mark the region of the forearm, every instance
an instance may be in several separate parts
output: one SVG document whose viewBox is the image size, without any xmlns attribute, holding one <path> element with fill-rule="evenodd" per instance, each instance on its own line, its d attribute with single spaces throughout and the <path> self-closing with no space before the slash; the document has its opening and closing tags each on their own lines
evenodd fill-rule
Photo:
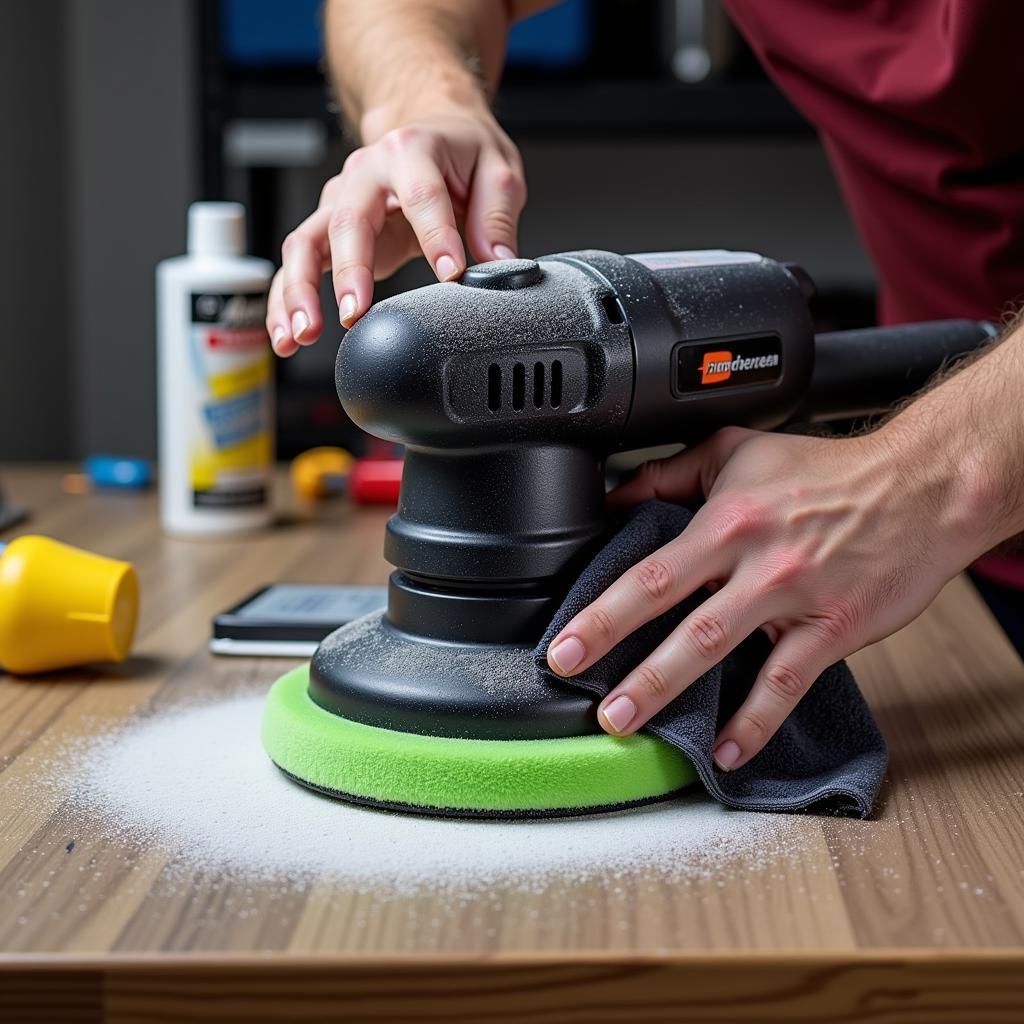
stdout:
<svg viewBox="0 0 1024 1024">
<path fill-rule="evenodd" d="M 1019 317 L 998 341 L 964 367 L 924 393 L 876 433 L 904 455 L 906 470 L 920 482 L 923 474 L 933 477 L 936 514 L 950 520 L 954 530 L 962 533 L 965 552 L 972 559 L 1024 530 L 1024 317 Z"/>
<path fill-rule="evenodd" d="M 387 131 L 420 116 L 442 114 L 455 109 L 485 112 L 501 73 L 508 27 L 522 5 L 496 0 L 328 0 L 325 17 L 326 47 L 333 79 L 347 122 L 366 144 L 374 141 Z"/>
</svg>

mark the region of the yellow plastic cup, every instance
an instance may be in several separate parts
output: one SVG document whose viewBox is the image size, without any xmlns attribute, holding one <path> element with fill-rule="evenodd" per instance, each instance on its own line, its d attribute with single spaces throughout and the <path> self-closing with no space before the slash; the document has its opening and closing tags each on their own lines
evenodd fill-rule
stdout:
<svg viewBox="0 0 1024 1024">
<path fill-rule="evenodd" d="M 139 602 L 139 585 L 135 569 L 130 563 L 114 560 L 37 535 L 24 535 L 10 542 L 0 553 L 0 666 L 12 674 L 30 674 L 99 661 L 122 661 L 128 656 L 134 635 Z"/>
</svg>

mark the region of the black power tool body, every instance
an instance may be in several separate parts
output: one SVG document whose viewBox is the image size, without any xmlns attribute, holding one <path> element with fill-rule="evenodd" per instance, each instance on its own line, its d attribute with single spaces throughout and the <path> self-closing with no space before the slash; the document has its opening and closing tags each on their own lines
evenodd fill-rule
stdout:
<svg viewBox="0 0 1024 1024">
<path fill-rule="evenodd" d="M 610 528 L 605 506 L 605 459 L 616 452 L 671 442 L 693 443 L 726 424 L 771 429 L 789 423 L 874 414 L 921 387 L 939 366 L 979 346 L 994 333 L 990 324 L 954 320 L 814 336 L 808 305 L 814 287 L 804 270 L 751 253 L 716 250 L 625 255 L 583 251 L 472 266 L 458 283 L 434 284 L 381 301 L 343 338 L 336 362 L 336 388 L 348 416 L 369 433 L 406 446 L 400 506 L 387 527 L 384 554 L 392 565 L 387 612 L 358 645 L 325 644 L 312 660 L 308 697 L 324 710 L 367 725 L 435 736 L 530 740 L 597 733 L 594 698 L 567 687 L 557 692 L 533 680 L 531 652 L 581 566 Z M 481 685 L 481 670 L 488 665 L 494 685 Z"/>
</svg>

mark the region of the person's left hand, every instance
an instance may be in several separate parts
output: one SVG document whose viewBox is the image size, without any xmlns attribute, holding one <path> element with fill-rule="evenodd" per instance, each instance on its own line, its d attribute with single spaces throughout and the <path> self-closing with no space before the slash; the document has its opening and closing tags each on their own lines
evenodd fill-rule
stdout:
<svg viewBox="0 0 1024 1024">
<path fill-rule="evenodd" d="M 713 593 L 601 702 L 598 713 L 602 728 L 615 735 L 630 735 L 759 627 L 765 630 L 775 645 L 744 703 L 722 729 L 715 743 L 715 761 L 723 771 L 740 767 L 761 750 L 822 671 L 848 654 L 897 630 L 921 613 L 948 580 L 981 553 L 969 524 L 973 513 L 956 490 L 957 466 L 925 438 L 911 444 L 885 427 L 869 435 L 839 439 L 770 434 L 730 427 L 670 459 L 648 464 L 609 497 L 622 507 L 654 497 L 693 505 L 706 500 L 682 535 L 638 563 L 567 624 L 548 649 L 548 663 L 559 675 L 575 675 L 596 662 L 628 635 L 705 585 Z"/>
</svg>

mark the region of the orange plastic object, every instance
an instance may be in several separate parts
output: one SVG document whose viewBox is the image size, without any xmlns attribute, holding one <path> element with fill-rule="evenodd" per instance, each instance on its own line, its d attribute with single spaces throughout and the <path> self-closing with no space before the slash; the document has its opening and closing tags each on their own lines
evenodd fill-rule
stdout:
<svg viewBox="0 0 1024 1024">
<path fill-rule="evenodd" d="M 340 492 L 344 489 L 345 480 L 355 460 L 351 454 L 342 448 L 334 447 L 317 447 L 302 453 L 291 462 L 290 472 L 293 490 L 298 498 L 305 501 L 315 501 Z"/>
</svg>

